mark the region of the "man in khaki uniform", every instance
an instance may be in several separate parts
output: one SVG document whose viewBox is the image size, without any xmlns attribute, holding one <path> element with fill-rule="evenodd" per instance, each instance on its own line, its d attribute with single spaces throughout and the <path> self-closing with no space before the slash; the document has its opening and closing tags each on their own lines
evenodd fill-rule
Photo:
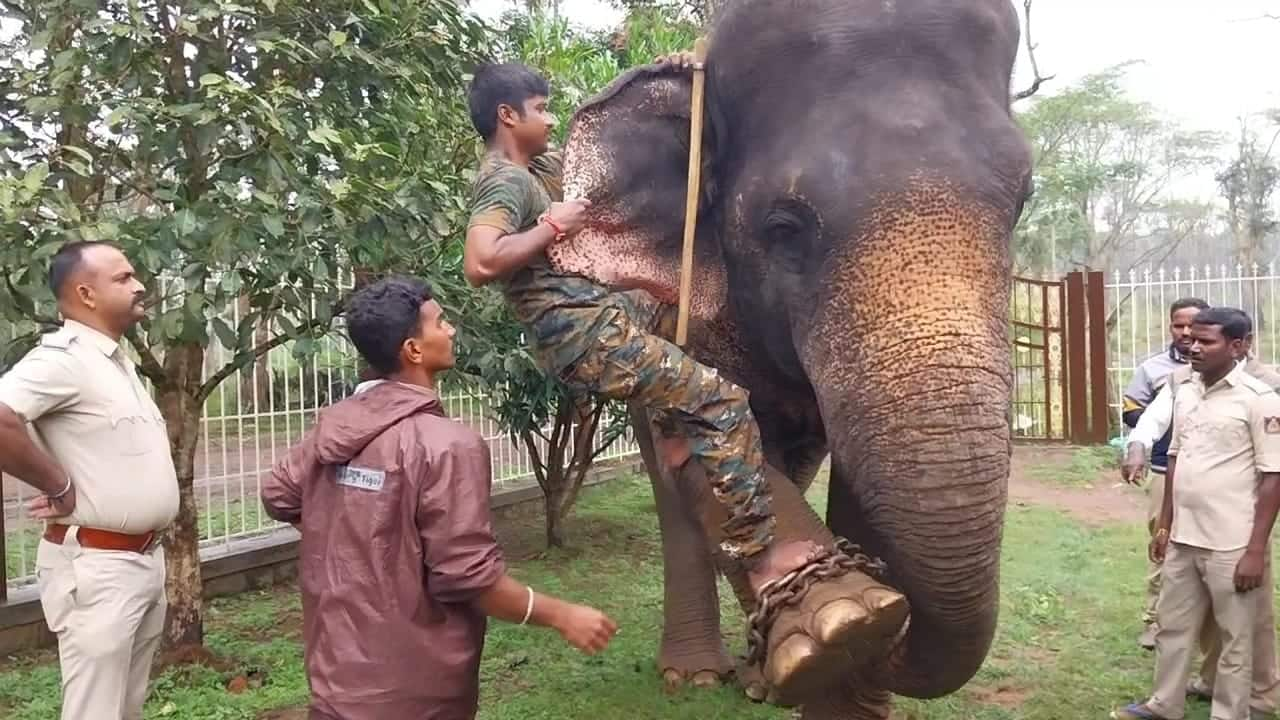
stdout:
<svg viewBox="0 0 1280 720">
<path fill-rule="evenodd" d="M 171 523 L 178 510 L 178 490 L 164 422 L 120 343 L 122 335 L 144 315 L 143 289 L 126 257 L 115 247 L 95 242 L 65 245 L 53 258 L 49 279 L 66 324 L 43 338 L 10 372 L 0 378 L 0 463 L 7 472 L 42 492 L 30 505 L 32 516 L 49 520 L 37 553 L 37 574 L 42 606 L 49 628 L 57 635 L 62 676 L 62 720 L 141 720 L 152 661 L 162 634 L 166 609 L 164 556 L 156 534 Z"/>
<path fill-rule="evenodd" d="M 1263 580 L 1255 599 L 1257 606 L 1254 617 L 1252 668 L 1251 712 L 1254 717 L 1272 717 L 1280 706 L 1280 664 L 1277 660 L 1274 606 L 1274 582 L 1272 573 L 1271 552 L 1269 547 L 1264 554 L 1266 559 Z M 1163 437 L 1173 423 L 1174 393 L 1183 382 L 1191 378 L 1193 372 L 1189 364 L 1170 373 L 1168 380 L 1145 411 L 1130 436 L 1128 453 L 1122 467 L 1122 477 L 1133 485 L 1139 483 L 1146 466 L 1146 448 L 1151 447 L 1153 438 Z M 1198 642 L 1204 655 L 1201 664 L 1199 678 L 1189 684 L 1187 693 L 1211 702 L 1221 645 L 1218 630 L 1211 613 L 1208 613 Z M 1280 373 L 1252 357 L 1253 336 L 1249 335 L 1243 348 L 1245 355 L 1238 360 L 1245 373 L 1261 380 L 1274 390 L 1280 393 Z M 1163 495 L 1163 477 L 1159 483 L 1161 499 Z M 1163 500 L 1155 513 L 1158 520 Z"/>
<path fill-rule="evenodd" d="M 1245 373 L 1239 361 L 1252 327 L 1247 314 L 1231 308 L 1212 308 L 1201 312 L 1194 321 L 1191 358 L 1194 375 L 1181 381 L 1175 396 L 1174 425 L 1166 490 L 1159 526 L 1151 545 L 1151 557 L 1164 565 L 1159 601 L 1154 692 L 1149 701 L 1114 712 L 1111 717 L 1124 719 L 1183 718 L 1188 665 L 1207 612 L 1211 612 L 1219 630 L 1220 648 L 1211 713 L 1212 720 L 1248 720 L 1257 589 L 1264 579 L 1270 534 L 1280 503 L 1280 397 L 1265 383 Z"/>
</svg>

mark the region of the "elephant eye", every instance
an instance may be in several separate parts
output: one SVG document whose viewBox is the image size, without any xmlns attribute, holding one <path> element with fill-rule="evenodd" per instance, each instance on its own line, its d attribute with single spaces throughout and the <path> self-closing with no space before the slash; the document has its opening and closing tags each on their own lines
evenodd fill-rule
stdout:
<svg viewBox="0 0 1280 720">
<path fill-rule="evenodd" d="M 800 236 L 808 234 L 816 225 L 816 219 L 812 210 L 808 207 L 796 201 L 788 199 L 769 209 L 764 219 L 764 228 L 767 235 L 773 242 L 784 242 L 794 240 Z"/>
<path fill-rule="evenodd" d="M 767 215 L 765 221 L 766 230 L 771 234 L 794 234 L 803 229 L 802 221 L 793 213 L 788 210 L 780 208 L 774 208 Z"/>
</svg>

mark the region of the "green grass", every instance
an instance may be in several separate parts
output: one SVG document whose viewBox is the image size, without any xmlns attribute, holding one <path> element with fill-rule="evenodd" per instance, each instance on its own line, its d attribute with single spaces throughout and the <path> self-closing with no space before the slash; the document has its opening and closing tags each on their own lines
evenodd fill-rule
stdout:
<svg viewBox="0 0 1280 720">
<path fill-rule="evenodd" d="M 1048 461 L 1032 464 L 1028 475 L 1038 480 L 1078 487 L 1091 487 L 1100 474 L 1110 477 L 1116 476 L 1111 470 L 1119 468 L 1119 455 L 1116 449 L 1105 446 L 1092 446 L 1072 448 L 1070 460 L 1066 463 Z"/>
<path fill-rule="evenodd" d="M 491 623 L 483 665 L 481 720 L 709 719 L 720 718 L 784 720 L 788 711 L 749 703 L 732 688 L 664 695 L 653 661 L 661 621 L 661 568 L 656 523 L 647 482 L 619 480 L 587 491 L 571 525 L 573 549 L 522 560 L 540 547 L 541 527 L 536 515 L 501 525 L 501 536 L 511 549 L 512 573 L 540 590 L 598 605 L 618 620 L 622 630 L 606 654 L 589 659 L 570 649 L 549 631 Z M 917 720 L 1059 720 L 1063 718 L 1103 718 L 1115 705 L 1142 697 L 1149 689 L 1153 657 L 1137 648 L 1145 540 L 1138 524 L 1089 529 L 1053 509 L 1010 507 L 1005 535 L 1000 626 L 988 663 L 965 689 L 947 698 L 926 702 L 898 700 L 897 718 Z M 265 710 L 305 704 L 307 694 L 298 635 L 299 612 L 296 592 L 286 587 L 214 601 L 208 616 L 208 645 L 215 653 L 235 659 L 236 668 L 168 670 L 155 681 L 145 717 L 202 720 L 252 720 Z M 0 666 L 0 705 L 12 720 L 56 717 L 57 671 L 48 652 Z M 731 650 L 741 651 L 741 617 L 724 592 L 726 631 Z M 261 686 L 233 696 L 223 689 L 230 675 L 250 670 L 262 677 Z M 1191 703 L 1187 720 L 1207 719 L 1207 705 Z M 820 503 L 825 490 L 818 485 L 810 498 Z"/>
</svg>

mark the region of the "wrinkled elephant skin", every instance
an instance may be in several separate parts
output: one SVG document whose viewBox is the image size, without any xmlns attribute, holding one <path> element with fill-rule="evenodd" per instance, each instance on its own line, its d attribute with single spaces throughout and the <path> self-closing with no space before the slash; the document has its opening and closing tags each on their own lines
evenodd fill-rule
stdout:
<svg viewBox="0 0 1280 720">
<path fill-rule="evenodd" d="M 689 352 L 748 389 L 771 465 L 795 485 L 774 481 L 778 518 L 797 538 L 840 534 L 886 560 L 892 585 L 906 594 L 911 614 L 905 634 L 880 640 L 883 659 L 805 704 L 811 719 L 885 717 L 889 692 L 927 699 L 956 691 L 984 662 L 996 627 L 999 553 L 1010 453 L 1007 411 L 1011 381 L 1007 336 L 1011 233 L 1030 187 L 1030 151 L 1010 112 L 1009 85 L 1020 29 L 1010 0 L 744 0 L 728 5 L 711 32 L 707 76 L 707 118 Z M 565 195 L 592 199 L 591 220 L 583 233 L 552 248 L 552 262 L 620 288 L 642 288 L 667 303 L 676 303 L 688 152 L 690 79 L 672 69 L 649 67 L 628 72 L 575 114 L 566 148 Z M 706 609 L 715 583 L 707 561 L 676 576 L 669 574 L 662 658 L 670 682 L 726 670 L 718 616 Z M 665 562 L 688 565 L 699 522 L 697 478 L 664 473 L 649 456 L 663 526 Z M 825 525 L 805 507 L 800 494 L 829 454 L 832 469 Z M 751 604 L 740 577 L 729 576 L 741 601 Z"/>
</svg>

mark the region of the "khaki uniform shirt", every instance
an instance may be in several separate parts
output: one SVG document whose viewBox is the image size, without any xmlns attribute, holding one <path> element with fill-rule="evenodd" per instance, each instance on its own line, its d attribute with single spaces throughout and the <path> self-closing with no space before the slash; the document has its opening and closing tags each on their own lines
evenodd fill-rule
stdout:
<svg viewBox="0 0 1280 720">
<path fill-rule="evenodd" d="M 77 491 L 77 506 L 73 514 L 59 522 L 134 534 L 165 528 L 175 519 L 178 508 L 178 488 L 165 425 L 159 410 L 134 370 L 133 364 L 116 341 L 80 323 L 68 320 L 61 329 L 47 335 L 9 372 L 0 378 L 0 401 L 32 425 L 37 442 L 66 469 Z"/>
<path fill-rule="evenodd" d="M 1252 530 L 1257 495 L 1258 473 L 1280 472 L 1280 397 L 1268 384 L 1248 374 L 1239 363 L 1227 376 L 1212 387 L 1205 388 L 1199 375 L 1181 378 L 1174 404 L 1174 430 L 1169 454 L 1177 458 L 1173 498 L 1174 515 L 1171 538 L 1174 542 L 1217 551 L 1237 550 L 1247 546 Z"/>
</svg>

